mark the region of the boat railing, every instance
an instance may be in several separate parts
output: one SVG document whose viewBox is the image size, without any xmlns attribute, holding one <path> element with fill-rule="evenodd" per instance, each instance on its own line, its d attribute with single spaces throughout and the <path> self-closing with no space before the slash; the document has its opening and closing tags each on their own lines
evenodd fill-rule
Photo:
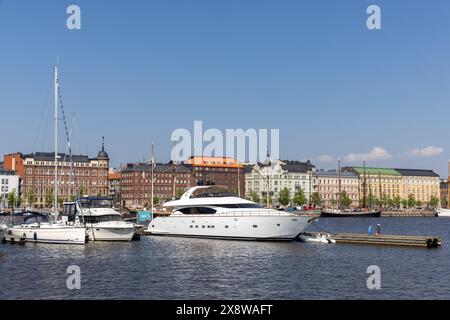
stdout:
<svg viewBox="0 0 450 320">
<path fill-rule="evenodd" d="M 268 212 L 262 212 L 246 210 L 241 211 L 225 212 L 220 212 L 213 214 L 181 214 L 178 216 L 184 216 L 184 217 L 188 216 L 197 217 L 211 216 L 212 217 L 217 216 L 224 217 L 233 217 L 256 216 L 261 217 L 266 216 L 283 216 L 295 218 L 296 217 L 302 217 L 307 216 L 309 217 L 318 215 L 307 214 L 303 214 L 295 212 L 276 211 Z"/>
</svg>

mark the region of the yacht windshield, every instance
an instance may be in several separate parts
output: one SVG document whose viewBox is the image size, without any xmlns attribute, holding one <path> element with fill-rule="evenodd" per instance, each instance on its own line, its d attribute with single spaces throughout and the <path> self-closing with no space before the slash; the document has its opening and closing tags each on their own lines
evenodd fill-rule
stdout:
<svg viewBox="0 0 450 320">
<path fill-rule="evenodd" d="M 236 194 L 232 192 L 228 191 L 227 187 L 221 186 L 210 186 L 212 187 L 205 188 L 201 188 L 196 190 L 191 194 L 190 198 L 198 198 L 217 197 L 236 197 Z"/>
<path fill-rule="evenodd" d="M 108 198 L 85 198 L 81 199 L 81 207 L 84 208 L 111 208 L 112 206 L 112 199 Z"/>
<path fill-rule="evenodd" d="M 96 223 L 103 222 L 116 221 L 120 221 L 122 220 L 120 216 L 118 215 L 103 215 L 101 216 L 84 216 L 84 219 L 86 223 Z"/>
<path fill-rule="evenodd" d="M 254 203 L 239 203 L 237 204 L 225 204 L 215 205 L 213 206 L 224 208 L 262 208 L 262 206 L 258 204 Z"/>
</svg>

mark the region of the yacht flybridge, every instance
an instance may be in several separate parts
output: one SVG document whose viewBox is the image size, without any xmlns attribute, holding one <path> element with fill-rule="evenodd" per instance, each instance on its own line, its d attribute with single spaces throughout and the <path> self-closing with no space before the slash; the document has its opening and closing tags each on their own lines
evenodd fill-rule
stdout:
<svg viewBox="0 0 450 320">
<path fill-rule="evenodd" d="M 166 217 L 157 217 L 150 222 L 147 231 L 153 235 L 157 235 L 227 239 L 248 240 L 293 240 L 312 222 L 313 218 L 292 213 L 279 211 L 265 208 L 251 201 L 243 199 L 229 192 L 222 186 L 200 186 L 191 188 L 184 193 L 179 200 L 170 201 L 164 204 L 164 207 L 173 208 L 172 214 Z"/>
<path fill-rule="evenodd" d="M 90 241 L 130 241 L 133 239 L 135 232 L 135 228 L 134 223 L 126 222 L 121 218 L 120 213 L 112 208 L 112 199 L 108 197 L 82 197 L 78 202 L 64 202 L 63 222 L 67 224 L 72 224 L 76 226 L 86 226 L 86 233 Z"/>
</svg>

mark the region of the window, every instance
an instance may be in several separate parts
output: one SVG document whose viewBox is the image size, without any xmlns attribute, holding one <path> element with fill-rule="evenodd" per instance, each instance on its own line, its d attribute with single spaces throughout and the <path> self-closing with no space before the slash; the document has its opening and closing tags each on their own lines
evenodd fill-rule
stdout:
<svg viewBox="0 0 450 320">
<path fill-rule="evenodd" d="M 201 214 L 215 214 L 216 212 L 216 210 L 211 208 L 205 207 L 190 207 L 188 208 L 183 208 L 178 211 L 182 212 L 184 214 L 192 214 L 196 215 Z"/>
</svg>

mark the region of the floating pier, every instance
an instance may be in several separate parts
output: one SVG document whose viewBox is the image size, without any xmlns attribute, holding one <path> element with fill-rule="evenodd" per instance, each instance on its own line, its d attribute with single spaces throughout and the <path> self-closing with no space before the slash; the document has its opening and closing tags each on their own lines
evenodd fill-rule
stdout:
<svg viewBox="0 0 450 320">
<path fill-rule="evenodd" d="M 336 243 L 351 243 L 356 244 L 379 245 L 404 246 L 414 247 L 435 248 L 441 246 L 442 242 L 441 237 L 425 236 L 395 235 L 380 234 L 378 235 L 356 234 L 352 233 L 329 233 L 332 239 L 336 240 Z M 315 236 L 318 234 L 322 234 L 325 232 L 314 232 L 310 233 L 303 233 L 306 235 L 311 236 Z"/>
</svg>

